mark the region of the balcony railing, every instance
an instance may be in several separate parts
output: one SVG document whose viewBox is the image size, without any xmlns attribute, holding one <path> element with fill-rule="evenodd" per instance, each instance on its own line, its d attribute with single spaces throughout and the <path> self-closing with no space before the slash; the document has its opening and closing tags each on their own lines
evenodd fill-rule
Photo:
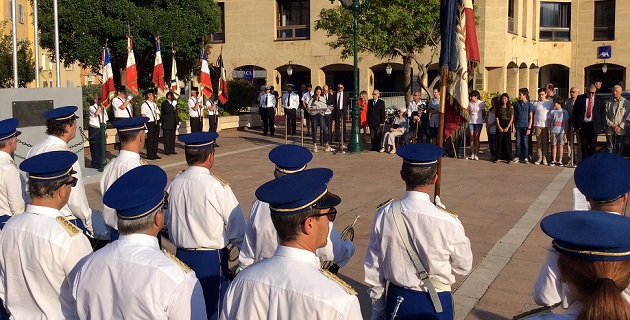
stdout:
<svg viewBox="0 0 630 320">
<path fill-rule="evenodd" d="M 570 41 L 570 28 L 556 27 L 544 27 L 540 26 L 540 35 L 539 37 L 540 41 Z"/>
<path fill-rule="evenodd" d="M 310 25 L 292 25 L 290 26 L 277 26 L 277 40 L 302 40 L 310 38 Z"/>
<path fill-rule="evenodd" d="M 608 26 L 604 27 L 595 27 L 594 30 L 594 40 L 614 40 L 614 33 L 615 29 L 614 26 Z"/>
</svg>

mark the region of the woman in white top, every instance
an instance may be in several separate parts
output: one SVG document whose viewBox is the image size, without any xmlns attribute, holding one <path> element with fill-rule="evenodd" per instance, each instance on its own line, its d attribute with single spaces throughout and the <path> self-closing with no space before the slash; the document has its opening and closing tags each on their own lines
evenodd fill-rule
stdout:
<svg viewBox="0 0 630 320">
<path fill-rule="evenodd" d="M 480 144 L 479 138 L 483 125 L 483 120 L 485 112 L 485 103 L 480 100 L 480 94 L 477 90 L 471 91 L 470 97 L 471 101 L 470 101 L 467 109 L 470 117 L 469 124 L 469 132 L 471 139 L 470 141 L 471 155 L 468 159 L 475 160 L 479 160 L 478 155 Z"/>
<path fill-rule="evenodd" d="M 398 107 L 398 115 L 392 120 L 392 124 L 384 135 L 383 138 L 383 148 L 378 152 L 384 152 L 386 151 L 391 154 L 396 154 L 396 149 L 395 138 L 404 134 L 408 129 L 408 123 L 405 117 L 406 108 L 402 107 Z"/>
</svg>

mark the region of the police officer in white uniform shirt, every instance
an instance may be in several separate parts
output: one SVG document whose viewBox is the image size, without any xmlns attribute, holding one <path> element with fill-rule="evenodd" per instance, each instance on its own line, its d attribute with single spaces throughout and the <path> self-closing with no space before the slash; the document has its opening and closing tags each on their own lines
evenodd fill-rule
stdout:
<svg viewBox="0 0 630 320">
<path fill-rule="evenodd" d="M 199 132 L 180 136 L 179 140 L 185 144 L 185 156 L 189 167 L 173 179 L 169 188 L 169 207 L 166 218 L 170 240 L 177 249 L 177 257 L 195 271 L 203 289 L 208 319 L 217 319 L 226 289 L 229 283 L 227 276 L 229 252 L 225 247 L 230 243 L 240 249 L 246 225 L 240 205 L 228 183 L 210 171 L 215 161 L 213 146 L 218 136 L 215 132 Z"/>
<path fill-rule="evenodd" d="M 89 108 L 89 130 L 88 128 L 91 158 L 91 167 L 99 169 L 101 164 L 102 158 L 101 151 L 102 145 L 100 129 L 101 123 L 106 124 L 109 119 L 106 109 L 106 107 L 99 103 L 99 99 L 97 95 L 95 95 L 93 104 Z"/>
<path fill-rule="evenodd" d="M 599 153 L 584 159 L 574 171 L 574 178 L 577 189 L 587 198 L 592 210 L 602 211 L 617 215 L 622 214 L 628 202 L 628 192 L 630 192 L 630 162 L 617 154 L 607 153 Z M 534 287 L 533 298 L 536 304 L 543 306 L 551 306 L 562 302 L 564 308 L 570 303 L 569 291 L 565 281 L 562 277 L 558 266 L 559 253 L 551 249 L 545 259 Z M 630 288 L 626 288 L 622 294 L 625 300 L 630 304 Z"/>
<path fill-rule="evenodd" d="M 117 96 L 111 100 L 111 104 L 113 108 L 114 112 L 114 121 L 123 120 L 121 119 L 129 118 L 133 117 L 133 106 L 131 103 L 132 96 L 126 97 L 126 90 L 124 86 L 119 86 L 117 89 Z"/>
<path fill-rule="evenodd" d="M 269 204 L 272 219 L 279 238 L 279 246 L 272 257 L 261 261 L 240 272 L 229 287 L 221 314 L 221 319 L 345 319 L 363 319 L 356 293 L 349 285 L 327 271 L 321 269 L 315 250 L 326 245 L 330 224 L 336 217 L 335 207 L 341 202 L 340 198 L 328 191 L 327 186 L 333 175 L 332 170 L 322 168 L 306 170 L 278 178 L 263 184 L 256 192 L 256 197 L 261 201 Z"/>
<path fill-rule="evenodd" d="M 150 89 L 143 91 L 147 99 L 141 106 L 141 116 L 149 119 L 146 124 L 147 130 L 146 146 L 147 154 L 147 159 L 151 160 L 162 159 L 158 154 L 158 144 L 160 128 L 159 121 L 161 117 L 160 111 L 154 101 L 155 97 L 154 89 Z"/>
<path fill-rule="evenodd" d="M 454 273 L 465 275 L 471 271 L 473 258 L 470 244 L 460 220 L 456 216 L 433 204 L 429 197 L 430 190 L 437 179 L 437 161 L 443 154 L 443 148 L 430 144 L 410 144 L 397 149 L 397 153 L 403 160 L 401 176 L 406 186 L 406 194 L 402 199 L 382 206 L 375 216 L 365 261 L 365 281 L 371 286 L 369 293 L 373 302 L 372 319 L 390 318 L 399 297 L 405 298 L 395 319 L 453 319 L 452 299 L 450 286 L 455 283 Z M 418 254 L 421 266 L 416 266 L 411 257 L 414 251 Z M 417 275 L 428 274 L 428 278 Z M 427 292 L 434 297 L 429 299 Z M 425 273 L 417 269 L 426 269 Z"/>
<path fill-rule="evenodd" d="M 79 109 L 75 106 L 66 106 L 46 111 L 43 116 L 46 120 L 46 129 L 47 137 L 42 141 L 34 145 L 27 154 L 27 159 L 44 152 L 59 150 L 69 150 L 68 144 L 77 134 L 77 119 L 75 112 Z M 73 176 L 78 180 L 75 187 L 72 188 L 69 199 L 61 210 L 67 219 L 91 236 L 93 234 L 92 221 L 92 212 L 88 202 L 83 181 L 82 171 L 78 161 L 73 164 L 73 170 L 77 173 Z"/>
<path fill-rule="evenodd" d="M 214 98 L 214 94 L 206 101 L 206 105 L 205 107 L 208 112 L 209 120 L 208 118 L 209 126 L 209 132 L 217 132 L 218 127 L 219 119 L 218 100 L 214 100 L 211 98 Z M 215 147 L 219 147 L 218 146 L 215 142 Z"/>
<path fill-rule="evenodd" d="M 17 146 L 17 138 L 21 132 L 16 130 L 19 124 L 18 120 L 14 118 L 11 118 L 0 121 L 0 231 L 6 222 L 13 216 L 24 212 L 25 206 L 25 197 L 24 192 L 26 189 L 26 184 L 10 154 L 16 150 Z"/>
<path fill-rule="evenodd" d="M 269 204 L 256 199 L 254 203 L 248 219 L 247 228 L 239 256 L 240 267 L 245 268 L 260 260 L 272 257 L 278 246 L 278 236 L 271 219 Z M 312 159 L 312 154 L 307 148 L 296 145 L 282 145 L 270 150 L 269 159 L 275 164 L 274 177 L 278 178 L 285 175 L 303 171 Z M 316 254 L 321 262 L 331 261 L 336 265 L 335 269 L 342 267 L 352 258 L 355 248 L 351 240 L 342 241 L 338 231 L 330 221 L 328 240 L 326 246 L 317 249 Z M 335 271 L 331 266 L 331 271 Z"/>
<path fill-rule="evenodd" d="M 117 157 L 111 160 L 104 169 L 100 182 L 100 191 L 103 196 L 108 189 L 120 176 L 134 168 L 146 164 L 146 161 L 141 160 L 139 152 L 143 148 L 145 141 L 145 125 L 150 119 L 146 117 L 133 117 L 116 122 L 112 125 L 117 129 L 119 139 L 121 143 L 121 149 Z M 119 235 L 118 231 L 116 211 L 104 204 L 102 214 L 104 221 L 108 228 L 112 241 L 117 240 Z"/>
<path fill-rule="evenodd" d="M 4 303 L 4 307 L 11 313 L 13 319 L 72 319 L 74 309 L 71 292 L 67 279 L 71 271 L 80 260 L 92 252 L 90 243 L 80 229 L 66 219 L 60 209 L 64 206 L 77 182 L 72 166 L 77 160 L 77 156 L 69 151 L 51 151 L 34 156 L 23 161 L 20 165 L 20 169 L 28 173 L 28 187 L 32 202 L 26 208 L 24 213 L 11 218 L 0 233 L 0 297 Z"/>
<path fill-rule="evenodd" d="M 273 137 L 275 133 L 274 118 L 275 120 L 275 108 L 277 104 L 276 98 L 274 94 L 270 92 L 271 88 L 270 86 L 266 86 L 263 94 L 260 99 L 261 105 L 259 110 L 263 124 L 263 135 L 267 135 L 269 131 Z"/>
<path fill-rule="evenodd" d="M 201 132 L 203 127 L 203 112 L 202 99 L 198 97 L 198 87 L 191 87 L 191 95 L 188 101 L 188 111 L 190 118 L 190 124 L 191 132 Z"/>
<path fill-rule="evenodd" d="M 73 297 L 76 302 L 76 319 L 206 319 L 206 314 L 204 301 L 200 285 L 193 271 L 169 252 L 161 252 L 156 237 L 164 223 L 163 210 L 166 206 L 164 189 L 167 182 L 167 174 L 155 165 L 146 165 L 130 170 L 113 183 L 104 196 L 103 202 L 117 211 L 120 238 L 81 261 L 76 267 L 71 280 Z"/>
<path fill-rule="evenodd" d="M 287 87 L 287 92 L 283 94 L 282 101 L 283 106 L 285 114 L 288 120 L 287 134 L 294 135 L 296 134 L 296 124 L 297 110 L 300 105 L 300 99 L 299 94 L 293 91 L 294 85 L 288 82 Z"/>
</svg>

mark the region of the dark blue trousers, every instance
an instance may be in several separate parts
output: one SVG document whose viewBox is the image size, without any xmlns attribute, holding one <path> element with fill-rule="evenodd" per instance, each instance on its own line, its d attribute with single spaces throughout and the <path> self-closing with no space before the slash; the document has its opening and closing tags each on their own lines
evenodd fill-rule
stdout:
<svg viewBox="0 0 630 320">
<path fill-rule="evenodd" d="M 10 215 L 3 215 L 1 216 L 0 217 L 0 230 L 2 230 L 5 224 L 11 217 Z"/>
<path fill-rule="evenodd" d="M 443 310 L 441 313 L 436 313 L 432 303 L 428 292 L 417 291 L 403 288 L 390 283 L 387 292 L 386 319 L 389 319 L 396 305 L 397 296 L 404 297 L 404 302 L 401 304 L 396 317 L 397 320 L 410 320 L 414 319 L 433 320 L 453 320 L 453 304 L 451 292 L 439 292 L 438 294 Z"/>
<path fill-rule="evenodd" d="M 195 273 L 200 282 L 205 300 L 208 319 L 215 320 L 219 318 L 219 314 L 223 303 L 223 298 L 230 283 L 227 277 L 228 273 L 228 265 L 229 253 L 227 249 L 215 250 L 190 250 L 177 248 L 176 256 L 190 267 Z"/>
</svg>

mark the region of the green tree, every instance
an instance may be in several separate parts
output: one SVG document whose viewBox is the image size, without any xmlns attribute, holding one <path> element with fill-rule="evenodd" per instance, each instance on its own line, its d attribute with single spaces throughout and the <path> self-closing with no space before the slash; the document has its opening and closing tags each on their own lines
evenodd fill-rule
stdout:
<svg viewBox="0 0 630 320">
<path fill-rule="evenodd" d="M 155 37 L 159 36 L 161 40 L 162 56 L 166 78 L 170 78 L 171 60 L 171 50 L 175 48 L 179 79 L 189 79 L 191 71 L 197 75 L 202 43 L 206 38 L 220 28 L 220 10 L 215 0 L 59 0 L 58 4 L 60 57 L 66 65 L 78 62 L 81 67 L 90 68 L 97 73 L 100 68 L 102 47 L 108 43 L 116 83 L 120 83 L 120 75 L 118 71 L 125 68 L 128 54 L 126 35 L 129 29 L 133 37 L 133 47 L 137 66 L 140 89 L 150 86 L 155 54 Z M 39 0 L 38 4 L 39 10 L 39 25 L 41 33 L 41 46 L 54 53 L 53 0 Z"/>
<path fill-rule="evenodd" d="M 440 0 L 373 0 L 361 11 L 358 22 L 359 28 L 358 48 L 362 52 L 369 52 L 380 58 L 401 56 L 403 60 L 404 72 L 404 80 L 407 104 L 411 99 L 411 67 L 413 60 L 418 64 L 420 84 L 428 94 L 428 90 L 422 83 L 427 74 L 427 68 L 439 51 L 438 45 L 440 35 L 439 20 Z M 315 30 L 325 30 L 329 37 L 337 38 L 327 43 L 332 49 L 341 48 L 341 55 L 344 60 L 353 55 L 353 37 L 348 35 L 353 34 L 353 19 L 351 11 L 340 6 L 332 9 L 323 9 L 320 13 L 320 17 L 315 24 Z M 426 49 L 428 46 L 432 52 L 430 61 L 423 63 L 419 61 L 416 55 Z"/>
<path fill-rule="evenodd" d="M 13 87 L 13 64 L 12 41 L 11 35 L 5 35 L 7 21 L 0 22 L 0 88 L 8 88 Z M 27 84 L 34 80 L 35 74 L 33 53 L 29 40 L 22 40 L 17 43 L 18 71 L 18 87 L 26 87 Z"/>
</svg>

